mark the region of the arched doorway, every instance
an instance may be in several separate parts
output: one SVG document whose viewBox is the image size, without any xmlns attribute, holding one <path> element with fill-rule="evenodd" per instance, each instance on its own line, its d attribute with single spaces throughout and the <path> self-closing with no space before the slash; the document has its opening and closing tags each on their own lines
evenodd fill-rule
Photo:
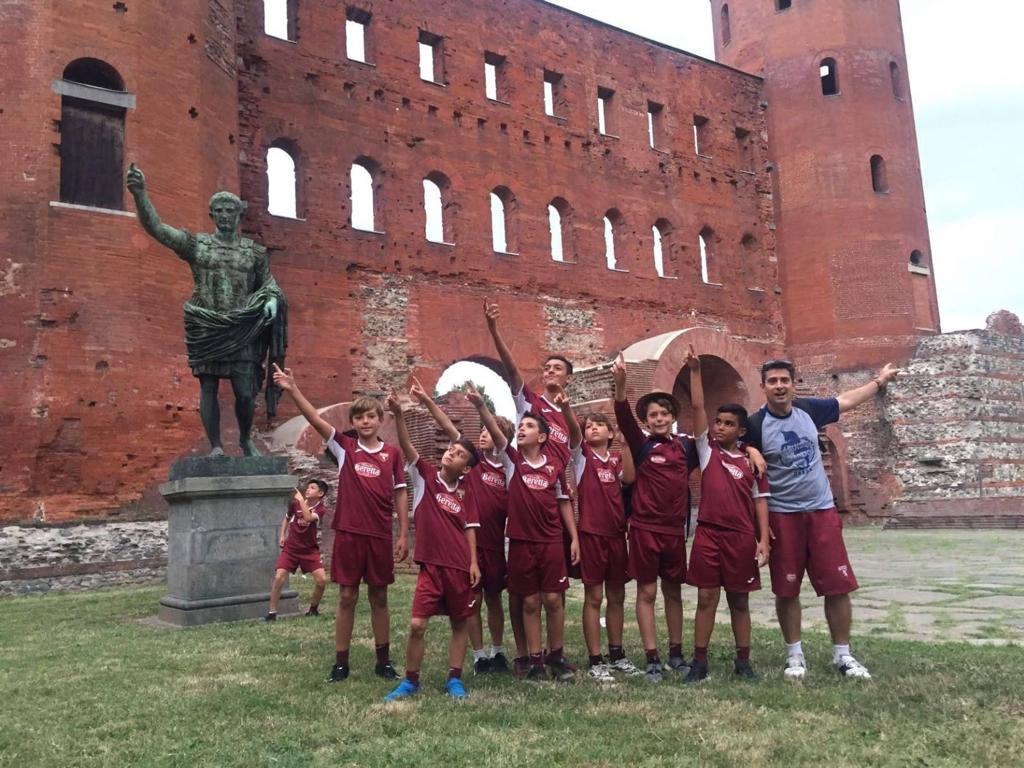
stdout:
<svg viewBox="0 0 1024 768">
<path fill-rule="evenodd" d="M 749 398 L 746 386 L 740 373 L 727 361 L 715 355 L 700 355 L 702 378 L 705 400 L 705 408 L 710 422 L 719 405 L 727 403 L 737 403 L 749 408 Z M 690 376 L 688 368 L 684 367 L 678 373 L 671 393 L 679 400 L 681 408 L 678 423 L 680 431 L 688 433 L 693 432 L 693 418 L 690 393 Z"/>
</svg>

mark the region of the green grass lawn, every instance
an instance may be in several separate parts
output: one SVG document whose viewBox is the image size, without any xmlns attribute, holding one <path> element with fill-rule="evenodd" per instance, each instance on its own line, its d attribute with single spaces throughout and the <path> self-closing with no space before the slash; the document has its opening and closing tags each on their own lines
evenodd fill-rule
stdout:
<svg viewBox="0 0 1024 768">
<path fill-rule="evenodd" d="M 712 680 L 697 687 L 629 680 L 607 690 L 585 681 L 572 686 L 518 683 L 509 678 L 466 679 L 471 700 L 456 704 L 442 695 L 448 625 L 440 618 L 431 627 L 421 695 L 411 702 L 385 706 L 381 699 L 391 686 L 372 675 L 373 653 L 365 601 L 360 606 L 350 680 L 330 687 L 323 682 L 333 660 L 333 609 L 318 619 L 301 618 L 177 630 L 156 629 L 138 621 L 154 614 L 162 588 L 150 587 L 0 601 L 0 766 L 385 766 L 692 766 L 1007 766 L 1024 764 L 1024 662 L 1021 649 L 922 644 L 863 637 L 854 648 L 876 677 L 871 683 L 845 682 L 831 672 L 828 638 L 811 634 L 804 638 L 811 668 L 807 682 L 795 686 L 781 680 L 781 641 L 776 631 L 755 630 L 753 662 L 766 675 L 754 684 L 731 680 L 731 644 L 727 627 L 719 625 L 712 643 Z M 400 666 L 413 580 L 403 576 L 392 592 L 393 657 Z M 583 660 L 577 592 L 569 600 L 568 650 L 572 659 Z M 627 633 L 627 650 L 640 662 L 635 627 Z M 305 599 L 309 583 L 298 582 Z"/>
</svg>

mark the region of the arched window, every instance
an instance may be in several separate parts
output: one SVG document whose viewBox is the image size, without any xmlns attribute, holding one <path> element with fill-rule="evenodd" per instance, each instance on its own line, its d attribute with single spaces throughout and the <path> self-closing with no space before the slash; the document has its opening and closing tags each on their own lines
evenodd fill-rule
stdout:
<svg viewBox="0 0 1024 768">
<path fill-rule="evenodd" d="M 892 90 L 894 98 L 900 101 L 903 101 L 903 89 L 901 71 L 898 63 L 892 60 L 889 65 Z"/>
<path fill-rule="evenodd" d="M 502 364 L 496 360 L 481 358 L 461 360 L 450 365 L 441 373 L 434 390 L 434 397 L 441 397 L 455 391 L 465 391 L 465 383 L 471 381 L 478 390 L 484 395 L 495 415 L 505 417 L 515 424 L 516 414 L 516 405 L 511 391 L 505 379 L 496 371 L 503 370 Z M 477 433 L 473 431 L 479 422 L 475 417 L 475 413 L 470 406 L 466 412 L 468 419 L 460 423 L 460 428 L 466 436 L 474 440 Z"/>
<path fill-rule="evenodd" d="M 548 204 L 548 213 L 550 236 L 551 256 L 554 261 L 565 262 L 574 262 L 572 227 L 572 208 L 564 198 L 556 197 Z"/>
<path fill-rule="evenodd" d="M 498 186 L 490 194 L 490 202 L 492 233 L 492 248 L 496 253 L 517 254 L 515 232 L 515 198 L 507 187 Z"/>
<path fill-rule="evenodd" d="M 709 227 L 704 227 L 699 234 L 699 244 L 701 276 L 702 282 L 706 284 L 719 284 L 714 279 L 714 262 L 713 243 L 714 231 Z"/>
<path fill-rule="evenodd" d="M 870 165 L 873 190 L 877 193 L 889 193 L 889 187 L 885 159 L 880 155 L 873 155 L 870 159 Z"/>
<path fill-rule="evenodd" d="M 429 242 L 454 244 L 453 217 L 452 212 L 453 205 L 450 200 L 451 182 L 444 174 L 435 171 L 430 173 L 423 181 L 424 197 L 425 229 L 425 237 Z"/>
<path fill-rule="evenodd" d="M 720 15 L 721 19 L 720 25 L 722 44 L 724 46 L 728 46 L 731 41 L 730 17 L 728 4 L 723 4 Z"/>
<path fill-rule="evenodd" d="M 656 221 L 652 227 L 653 253 L 653 258 L 656 274 L 660 277 L 676 277 L 675 261 L 671 242 L 672 226 L 667 219 L 661 218 Z"/>
<path fill-rule="evenodd" d="M 296 15 L 295 0 L 264 0 L 264 31 L 267 35 L 284 40 L 293 41 L 297 39 L 296 30 Z"/>
<path fill-rule="evenodd" d="M 350 170 L 351 193 L 351 225 L 353 229 L 371 232 L 378 231 L 377 203 L 374 186 L 375 180 L 379 167 L 375 162 L 362 156 L 354 162 Z"/>
<path fill-rule="evenodd" d="M 608 211 L 603 218 L 606 262 L 607 268 L 613 270 L 620 269 L 619 262 L 619 256 L 617 253 L 621 235 L 622 216 L 618 209 L 613 208 Z"/>
<path fill-rule="evenodd" d="M 819 67 L 822 94 L 826 96 L 838 95 L 840 91 L 839 84 L 839 77 L 837 64 L 834 58 L 829 57 L 822 60 Z"/>
<path fill-rule="evenodd" d="M 276 141 L 269 147 L 266 155 L 268 184 L 268 212 L 272 215 L 291 218 L 298 218 L 296 160 L 296 152 L 290 142 Z"/>
<path fill-rule="evenodd" d="M 72 61 L 65 69 L 55 89 L 62 95 L 60 130 L 60 201 L 83 205 L 114 209 L 123 209 L 124 171 L 123 164 L 125 119 L 126 109 L 134 106 L 134 96 L 125 92 L 124 82 L 117 70 L 105 62 L 90 57 Z"/>
</svg>

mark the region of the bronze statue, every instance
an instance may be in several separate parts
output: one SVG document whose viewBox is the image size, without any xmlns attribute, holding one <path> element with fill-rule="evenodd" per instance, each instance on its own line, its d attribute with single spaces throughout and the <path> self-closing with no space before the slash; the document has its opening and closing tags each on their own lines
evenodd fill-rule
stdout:
<svg viewBox="0 0 1024 768">
<path fill-rule="evenodd" d="M 239 235 L 240 218 L 247 205 L 237 196 L 227 191 L 216 192 L 209 201 L 209 214 L 217 229 L 214 234 L 195 234 L 163 224 L 148 197 L 143 172 L 132 163 L 127 174 L 127 185 L 135 200 L 139 221 L 147 233 L 190 265 L 195 290 L 184 305 L 185 339 L 189 365 L 200 383 L 200 415 L 213 455 L 224 455 L 220 435 L 219 381 L 230 378 L 234 395 L 241 450 L 247 457 L 260 455 L 251 438 L 257 394 L 267 378 L 267 414 L 274 417 L 279 394 L 266 372 L 274 362 L 282 366 L 287 342 L 287 305 L 284 295 L 271 274 L 265 247 Z"/>
</svg>

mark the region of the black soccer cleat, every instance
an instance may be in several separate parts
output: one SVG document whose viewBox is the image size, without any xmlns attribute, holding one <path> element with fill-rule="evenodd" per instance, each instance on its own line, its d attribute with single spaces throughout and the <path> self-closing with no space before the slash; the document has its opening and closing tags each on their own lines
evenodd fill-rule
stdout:
<svg viewBox="0 0 1024 768">
<path fill-rule="evenodd" d="M 750 680 L 754 680 L 758 677 L 751 664 L 748 659 L 736 659 L 734 662 L 734 672 L 739 677 Z"/>
<path fill-rule="evenodd" d="M 492 673 L 492 663 L 490 659 L 486 658 L 479 658 L 474 663 L 474 674 L 479 675 L 484 675 Z"/>
<path fill-rule="evenodd" d="M 547 672 L 543 666 L 536 666 L 530 665 L 528 670 L 525 674 L 524 679 L 531 681 L 544 681 L 547 677 Z"/>
<path fill-rule="evenodd" d="M 328 683 L 336 683 L 341 682 L 348 678 L 349 674 L 349 667 L 344 665 L 339 665 L 335 664 L 332 668 L 329 676 L 326 681 Z"/>
<path fill-rule="evenodd" d="M 396 680 L 400 678 L 390 660 L 387 661 L 382 663 L 377 663 L 375 666 L 375 673 L 377 676 L 387 680 Z"/>
<path fill-rule="evenodd" d="M 507 658 L 504 654 L 499 652 L 490 659 L 491 668 L 491 672 L 497 674 L 508 673 L 510 668 Z"/>
<path fill-rule="evenodd" d="M 264 618 L 265 622 L 275 622 L 277 619 L 277 612 L 268 612 Z"/>
<path fill-rule="evenodd" d="M 318 606 L 310 606 L 304 615 L 308 617 L 312 617 L 321 616 L 319 611 Z"/>
<path fill-rule="evenodd" d="M 547 664 L 548 671 L 552 679 L 558 682 L 566 683 L 573 682 L 576 677 L 576 670 L 571 667 L 563 658 L 555 662 Z"/>
<path fill-rule="evenodd" d="M 708 666 L 706 662 L 700 662 L 695 660 L 689 665 L 689 669 L 683 680 L 684 684 L 696 683 L 707 679 L 709 675 Z"/>
</svg>

